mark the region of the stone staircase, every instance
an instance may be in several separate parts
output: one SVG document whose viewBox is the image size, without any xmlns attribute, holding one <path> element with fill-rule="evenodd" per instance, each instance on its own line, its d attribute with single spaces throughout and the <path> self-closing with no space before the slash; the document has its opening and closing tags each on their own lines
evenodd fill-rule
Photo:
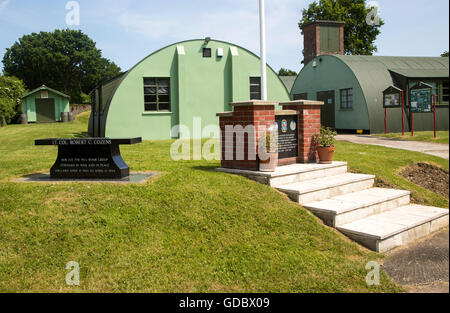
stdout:
<svg viewBox="0 0 450 313">
<path fill-rule="evenodd" d="M 297 202 L 320 218 L 329 226 L 334 227 L 353 240 L 372 250 L 379 252 L 384 252 L 426 236 L 440 229 L 448 226 L 450 210 L 439 208 L 410 204 L 410 191 L 379 188 L 374 188 L 375 176 L 370 175 L 347 173 L 347 163 L 341 162 L 335 162 L 329 165 L 315 164 L 296 164 L 277 168 L 276 172 L 268 173 L 228 169 L 217 169 L 220 171 L 242 175 L 271 186 L 288 195 L 290 199 Z"/>
</svg>

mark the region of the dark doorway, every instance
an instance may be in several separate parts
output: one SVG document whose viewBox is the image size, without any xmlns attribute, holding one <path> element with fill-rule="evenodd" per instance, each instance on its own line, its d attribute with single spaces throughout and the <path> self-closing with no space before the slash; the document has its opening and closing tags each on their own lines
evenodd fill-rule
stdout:
<svg viewBox="0 0 450 313">
<path fill-rule="evenodd" d="M 55 99 L 35 99 L 36 115 L 36 121 L 39 123 L 53 123 L 56 121 L 55 114 Z"/>
<path fill-rule="evenodd" d="M 336 128 L 335 127 L 335 92 L 336 91 L 333 90 L 329 91 L 321 91 L 317 93 L 317 101 L 321 101 L 325 103 L 322 107 L 321 112 L 321 124 L 326 127 Z"/>
</svg>

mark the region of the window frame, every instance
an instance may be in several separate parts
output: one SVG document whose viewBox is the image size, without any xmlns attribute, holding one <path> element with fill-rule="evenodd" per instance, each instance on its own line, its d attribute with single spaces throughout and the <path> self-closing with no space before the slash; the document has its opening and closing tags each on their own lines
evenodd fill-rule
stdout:
<svg viewBox="0 0 450 313">
<path fill-rule="evenodd" d="M 261 83 L 261 77 L 253 76 L 255 77 L 249 77 L 249 83 L 250 89 L 249 87 L 250 93 L 250 100 L 262 100 Z M 252 87 L 259 87 L 259 91 L 257 92 L 252 91 Z M 253 83 L 252 82 L 253 79 L 258 79 L 259 82 L 257 84 Z M 256 98 L 253 96 L 257 95 L 257 97 Z"/>
<path fill-rule="evenodd" d="M 353 110 L 354 106 L 354 99 L 353 88 L 347 88 L 343 89 L 340 89 L 340 109 L 343 110 Z M 345 101 L 343 101 L 344 97 L 344 93 L 346 93 L 345 97 Z M 351 97 L 350 99 L 349 92 L 350 90 L 351 92 Z M 346 106 L 343 105 L 345 102 Z M 351 102 L 348 100 L 351 99 Z M 348 105 L 351 104 L 350 106 Z"/>
<path fill-rule="evenodd" d="M 449 80 L 447 80 L 443 79 L 445 80 L 440 80 L 438 83 L 438 98 L 436 101 L 436 105 L 449 105 L 449 99 L 448 101 L 450 85 L 449 87 L 448 85 L 445 89 L 447 89 L 447 101 L 444 100 L 444 84 L 445 82 L 449 83 Z"/>
<path fill-rule="evenodd" d="M 170 77 L 143 77 L 144 99 L 144 113 L 161 112 L 166 112 L 171 113 L 171 84 Z M 150 101 L 146 101 L 146 96 L 156 96 L 156 102 Z M 159 94 L 160 87 L 167 88 L 167 94 Z M 146 88 L 155 88 L 155 94 L 150 93 L 146 93 Z M 146 84 L 146 80 L 155 80 L 155 85 Z M 156 110 L 147 109 L 147 105 L 156 105 Z M 160 101 L 160 96 L 167 96 L 169 101 Z M 160 81 L 164 80 L 167 81 L 167 86 L 161 86 Z M 160 109 L 160 105 L 167 105 L 169 109 Z"/>
<path fill-rule="evenodd" d="M 212 48 L 203 47 L 202 54 L 203 58 L 212 58 Z M 209 53 L 206 53 L 207 52 Z"/>
</svg>

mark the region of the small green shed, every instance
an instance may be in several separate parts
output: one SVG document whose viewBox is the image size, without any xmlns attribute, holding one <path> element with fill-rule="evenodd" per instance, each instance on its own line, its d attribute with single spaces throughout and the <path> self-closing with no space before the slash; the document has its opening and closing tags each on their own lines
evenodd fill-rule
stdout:
<svg viewBox="0 0 450 313">
<path fill-rule="evenodd" d="M 52 123 L 61 121 L 61 113 L 70 111 L 69 96 L 61 92 L 54 90 L 44 85 L 28 93 L 21 97 L 22 101 L 22 112 L 27 115 L 28 123 Z"/>
</svg>

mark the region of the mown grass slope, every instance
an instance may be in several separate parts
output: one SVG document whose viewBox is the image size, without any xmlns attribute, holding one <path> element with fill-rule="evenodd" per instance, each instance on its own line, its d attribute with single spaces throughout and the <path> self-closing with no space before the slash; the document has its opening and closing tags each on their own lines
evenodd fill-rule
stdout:
<svg viewBox="0 0 450 313">
<path fill-rule="evenodd" d="M 241 177 L 215 172 L 219 161 L 172 161 L 168 152 L 172 141 L 146 142 L 139 145 L 122 148 L 124 158 L 134 171 L 160 171 L 162 175 L 142 185 L 123 185 L 91 183 L 64 183 L 54 184 L 18 183 L 13 180 L 27 174 L 48 171 L 56 157 L 56 147 L 34 147 L 34 138 L 81 136 L 86 129 L 88 115 L 84 114 L 73 123 L 38 125 L 15 125 L 0 129 L 0 292 L 395 292 L 400 290 L 383 272 L 380 286 L 366 286 L 366 262 L 382 259 L 382 255 L 367 251 L 334 230 L 325 226 L 314 216 L 273 189 Z M 357 145 L 338 143 L 338 160 L 349 160 L 351 168 L 372 173 L 376 172 L 402 187 L 404 182 L 396 178 L 384 164 L 392 152 L 371 146 L 360 151 Z M 66 286 L 65 277 L 68 272 L 64 267 L 69 260 L 79 262 L 81 269 L 81 283 L 79 287 Z M 417 153 L 412 159 L 393 160 L 392 169 L 426 156 Z M 424 197 L 433 203 L 434 196 Z M 379 163 L 371 160 L 376 155 Z M 440 164 L 438 159 L 429 160 Z"/>
</svg>

